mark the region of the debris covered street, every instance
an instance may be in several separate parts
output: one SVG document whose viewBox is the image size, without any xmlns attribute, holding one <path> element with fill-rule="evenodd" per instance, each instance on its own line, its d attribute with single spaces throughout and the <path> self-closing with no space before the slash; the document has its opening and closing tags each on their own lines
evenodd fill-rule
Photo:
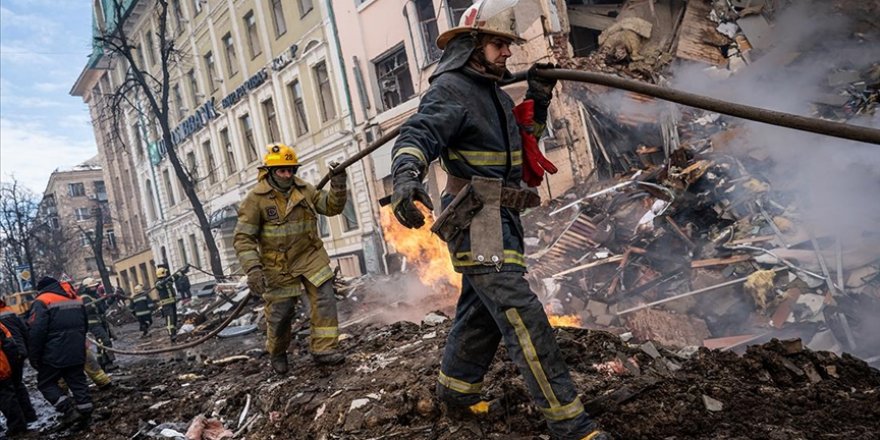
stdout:
<svg viewBox="0 0 880 440">
<path fill-rule="evenodd" d="M 528 37 L 506 67 L 517 72 L 548 59 L 556 64 L 529 71 L 527 82 L 580 72 L 602 73 L 728 104 L 720 113 L 583 80 L 553 80 L 538 133 L 509 122 L 565 169 L 521 190 L 540 197 L 540 203 L 504 205 L 513 189 L 498 182 L 496 223 L 477 223 L 484 201 L 474 181 L 454 176 L 448 164 L 502 168 L 506 180 L 516 159 L 525 168 L 527 149 L 502 152 L 445 148 L 439 166 L 412 142 L 414 128 L 394 132 L 422 115 L 418 95 L 433 86 L 426 69 L 449 60 L 421 47 L 423 65 L 387 51 L 368 59 L 370 76 L 382 70 L 382 85 L 364 84 L 357 53 L 348 57 L 346 20 L 370 14 L 371 1 L 338 8 L 344 26 L 337 28 L 332 7 L 314 27 L 343 37 L 330 52 L 355 65 L 352 75 L 364 114 L 336 115 L 325 60 L 313 66 L 324 125 L 309 129 L 298 77 L 287 84 L 299 143 L 281 144 L 271 95 L 260 97 L 272 140 L 264 158 L 255 144 L 249 114 L 236 110 L 252 169 L 237 172 L 227 124 L 220 128 L 229 163 L 211 162 L 211 169 L 228 168 L 225 179 L 198 175 L 195 154 L 174 162 L 188 198 L 206 197 L 207 180 L 228 192 L 191 212 L 177 206 L 158 216 L 150 198 L 149 240 L 142 240 L 150 256 L 113 275 L 131 294 L 104 292 L 106 266 L 78 286 L 113 305 L 88 321 L 90 347 L 112 380 L 109 386 L 88 382 L 95 408 L 79 427 L 63 420 L 77 410 L 44 400 L 33 365 L 25 367 L 24 378 L 39 418 L 13 439 L 186 440 L 254 439 L 387 440 L 553 439 L 543 418 L 578 401 L 536 405 L 535 388 L 557 400 L 547 376 L 566 366 L 541 357 L 534 329 L 551 329 L 584 409 L 602 431 L 617 440 L 880 439 L 880 142 L 857 141 L 880 133 L 880 3 L 863 1 L 709 0 L 522 1 L 517 18 L 533 18 Z M 481 384 L 447 377 L 445 350 L 458 308 L 459 321 L 481 312 L 502 341 Z M 508 272 L 514 253 L 540 318 L 530 328 L 513 305 L 503 312 L 509 323 L 489 313 L 491 296 L 475 287 L 478 276 Z M 175 143 L 212 124 L 271 77 L 265 66 L 215 105 L 213 97 L 174 131 Z M 486 225 L 487 246 L 473 230 L 452 254 L 440 237 L 451 220 L 439 214 L 471 190 L 479 202 L 465 224 L 453 224 L 456 233 Z M 486 413 L 456 414 L 438 396 L 440 386 L 485 398 Z M 325 48 L 312 41 L 268 60 L 274 75 Z M 173 149 L 149 140 L 151 168 L 139 170 L 150 196 L 161 185 L 153 169 Z M 411 98 L 409 106 L 349 130 L 331 120 L 380 116 L 366 94 L 382 89 L 376 105 L 388 110 Z M 351 137 L 350 150 L 317 165 L 320 138 Z M 424 77 L 422 88 L 400 96 L 401 65 Z M 530 95 L 519 78 L 503 88 L 517 102 Z M 243 18 L 254 60 L 256 27 L 253 11 Z M 470 290 L 482 305 L 463 313 L 459 293 Z M 458 347 L 457 362 L 478 364 L 475 347 Z M 226 64 L 236 58 L 232 31 L 223 38 Z M 288 326 L 293 336 L 288 351 L 276 347 Z M 515 288 L 498 282 L 493 293 L 513 297 Z M 173 193 L 169 168 L 164 168 L 162 192 Z M 379 135 L 413 143 L 382 147 Z M 94 335 L 99 324 L 110 330 L 105 342 Z M 436 22 L 419 16 L 406 30 Z M 491 266 L 475 249 L 493 249 Z M 449 14 L 473 11 L 470 0 Z M 196 74 L 189 72 L 194 101 L 197 94 Z M 139 295 L 143 310 L 127 304 Z M 96 243 L 83 229 L 81 243 Z M 51 286 L 70 286 L 61 275 Z M 215 69 L 210 50 L 203 61 Z M 415 192 L 402 199 L 400 186 Z M 505 327 L 518 339 L 502 338 Z M 508 238 L 522 247 L 512 253 Z"/>
</svg>

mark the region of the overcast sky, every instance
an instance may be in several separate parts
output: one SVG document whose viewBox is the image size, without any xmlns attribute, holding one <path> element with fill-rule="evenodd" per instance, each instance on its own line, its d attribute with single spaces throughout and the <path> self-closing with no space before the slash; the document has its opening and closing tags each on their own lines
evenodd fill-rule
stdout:
<svg viewBox="0 0 880 440">
<path fill-rule="evenodd" d="M 6 182 L 12 175 L 36 193 L 42 193 L 53 170 L 72 166 L 82 162 L 97 154 L 93 132 L 89 122 L 88 110 L 81 98 L 70 96 L 69 92 L 84 67 L 91 49 L 91 0 L 3 0 L 0 4 L 0 178 Z"/>
</svg>

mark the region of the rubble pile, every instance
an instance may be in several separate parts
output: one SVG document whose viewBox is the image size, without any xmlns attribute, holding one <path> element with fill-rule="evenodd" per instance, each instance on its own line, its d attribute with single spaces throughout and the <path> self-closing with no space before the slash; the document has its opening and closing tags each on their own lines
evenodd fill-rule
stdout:
<svg viewBox="0 0 880 440">
<path fill-rule="evenodd" d="M 796 150 L 781 143 L 784 137 L 760 136 L 739 120 L 690 108 L 681 108 L 633 93 L 615 92 L 599 87 L 565 83 L 585 107 L 596 179 L 524 216 L 531 281 L 552 314 L 576 316 L 583 326 L 621 333 L 630 331 L 640 340 L 652 340 L 673 346 L 736 349 L 777 338 L 801 337 L 810 349 L 852 353 L 880 366 L 879 326 L 874 324 L 880 308 L 880 220 L 869 213 L 847 227 L 831 227 L 813 219 L 817 201 L 804 187 Z M 819 83 L 803 93 L 812 115 L 854 122 L 874 117 L 880 94 L 880 63 L 868 59 L 854 64 L 847 56 L 828 57 L 832 43 L 812 35 L 799 41 L 776 41 L 785 26 L 784 1 L 730 2 L 687 2 L 676 40 L 676 58 L 704 63 L 703 74 L 733 80 L 716 86 L 733 88 L 739 76 L 754 87 L 823 59 L 823 65 L 810 77 Z M 878 42 L 876 25 L 855 19 L 851 28 L 825 29 L 830 40 L 843 41 L 861 51 Z M 849 2 L 837 1 L 827 21 L 839 20 L 838 13 L 856 18 L 879 11 Z M 871 191 L 880 187 L 875 174 L 850 190 Z M 616 27 L 618 32 L 648 33 L 631 25 Z M 855 163 L 848 172 L 856 175 L 872 166 Z M 858 212 L 829 213 L 824 217 L 860 217 Z M 626 2 L 621 11 L 635 11 L 642 6 Z M 823 198 L 849 198 L 843 191 Z M 659 35 L 657 25 L 644 45 Z M 804 144 L 804 155 L 818 151 Z M 621 12 L 615 24 L 628 17 Z"/>
<path fill-rule="evenodd" d="M 267 367 L 260 336 L 213 340 L 201 348 L 159 360 L 138 358 L 114 377 L 115 391 L 96 390 L 96 423 L 78 439 L 143 439 L 182 438 L 186 432 L 204 432 L 200 438 L 229 438 L 225 433 L 241 438 L 381 439 L 542 438 L 546 428 L 532 406 L 521 378 L 501 347 L 485 382 L 487 395 L 502 402 L 504 411 L 493 420 L 480 422 L 447 418 L 433 395 L 439 361 L 450 323 L 442 314 L 431 313 L 419 324 L 401 322 L 389 325 L 354 324 L 346 328 L 341 345 L 349 355 L 345 365 L 316 368 L 307 355 L 307 340 L 299 337 L 294 343 L 290 377 L 280 378 Z M 625 439 L 868 438 L 880 429 L 880 373 L 851 356 L 809 351 L 798 340 L 776 341 L 752 348 L 743 356 L 711 350 L 677 350 L 655 343 L 636 343 L 602 331 L 568 328 L 557 329 L 557 338 L 587 407 L 608 430 Z M 40 432 L 38 438 L 66 438 L 67 432 Z M 132 324 L 125 331 L 136 333 Z"/>
</svg>

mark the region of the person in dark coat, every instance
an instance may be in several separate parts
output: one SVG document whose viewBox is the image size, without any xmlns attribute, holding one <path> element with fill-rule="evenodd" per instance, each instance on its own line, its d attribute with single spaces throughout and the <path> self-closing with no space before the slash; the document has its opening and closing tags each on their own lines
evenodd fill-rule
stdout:
<svg viewBox="0 0 880 440">
<path fill-rule="evenodd" d="M 457 215 L 440 214 L 437 225 L 449 247 L 453 269 L 462 274 L 461 294 L 440 365 L 437 388 L 438 397 L 451 412 L 480 416 L 491 412 L 493 402 L 481 398 L 483 382 L 500 342 L 505 342 L 508 355 L 519 370 L 535 405 L 546 422 L 553 438 L 564 440 L 606 440 L 611 438 L 587 415 L 540 300 L 525 279 L 524 235 L 520 211 L 538 206 L 537 192 L 523 184 L 533 185 L 537 179 L 526 178 L 525 168 L 537 173 L 536 165 L 548 163 L 547 170 L 553 169 L 538 150 L 523 149 L 525 139 L 534 144 L 544 128 L 555 82 L 536 74 L 551 65 L 535 65 L 529 71 L 525 107 L 533 112 L 531 124 L 518 124 L 516 107 L 499 83 L 512 77 L 505 64 L 515 44 L 525 42 L 517 33 L 513 0 L 480 0 L 464 11 L 460 25 L 438 36 L 438 47 L 444 50 L 417 111 L 402 126 L 392 152 L 392 210 L 400 224 L 409 228 L 420 228 L 426 223 L 416 201 L 433 210 L 433 204 L 422 183 L 432 162 L 439 160 L 448 178 L 440 201 L 444 210 L 454 203 L 466 204 Z M 453 222 L 444 230 L 445 221 Z"/>
<path fill-rule="evenodd" d="M 12 378 L 13 374 L 12 360 L 20 357 L 17 345 L 11 333 L 6 326 L 0 323 L 0 411 L 6 419 L 7 427 L 7 433 L 10 437 L 27 431 L 27 423 L 19 403 L 14 383 Z"/>
<path fill-rule="evenodd" d="M 49 277 L 44 277 L 37 284 L 38 295 L 32 305 L 29 321 L 29 357 L 31 364 L 38 372 L 38 388 L 46 400 L 54 406 L 62 415 L 62 424 L 67 425 L 78 423 L 82 425 L 88 424 L 93 407 L 84 370 L 86 359 L 85 349 L 88 320 L 85 308 L 71 285 Z M 59 379 L 63 379 L 72 394 L 72 400 L 59 384 Z"/>
<path fill-rule="evenodd" d="M 20 406 L 25 418 L 27 422 L 33 422 L 37 420 L 37 416 L 33 406 L 27 389 L 23 381 L 23 376 L 24 364 L 28 354 L 28 328 L 24 321 L 0 298 L 0 324 L 2 324 L 9 330 L 18 349 L 18 357 L 9 359 L 12 369 L 12 380 L 17 398 L 17 402 Z"/>
<path fill-rule="evenodd" d="M 181 273 L 180 277 L 175 281 L 175 287 L 181 299 L 188 300 L 192 298 L 191 291 L 191 285 L 190 281 L 188 277 L 185 273 Z"/>
<path fill-rule="evenodd" d="M 163 263 L 158 265 L 156 271 L 157 281 L 155 287 L 159 296 L 159 302 L 161 309 L 171 341 L 175 343 L 178 329 L 177 322 L 177 301 L 174 284 L 177 279 L 188 271 L 189 267 L 187 264 L 181 270 L 173 274 L 169 273 L 168 265 Z"/>
<path fill-rule="evenodd" d="M 150 291 L 144 291 L 142 285 L 138 284 L 135 288 L 134 296 L 130 300 L 129 308 L 138 320 L 140 330 L 142 333 L 142 337 L 146 337 L 148 334 L 149 328 L 152 324 L 152 320 L 153 304 L 148 294 Z"/>
</svg>

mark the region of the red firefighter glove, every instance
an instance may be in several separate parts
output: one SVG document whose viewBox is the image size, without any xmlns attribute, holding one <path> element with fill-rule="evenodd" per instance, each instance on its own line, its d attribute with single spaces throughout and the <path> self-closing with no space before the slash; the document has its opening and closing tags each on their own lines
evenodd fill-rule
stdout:
<svg viewBox="0 0 880 440">
<path fill-rule="evenodd" d="M 523 156 L 522 179 L 529 187 L 537 187 L 542 183 L 545 172 L 555 174 L 558 170 L 556 166 L 548 159 L 543 155 L 538 146 L 538 140 L 534 134 L 534 101 L 530 99 L 524 101 L 513 109 L 515 118 L 519 126 L 522 139 Z"/>
</svg>

